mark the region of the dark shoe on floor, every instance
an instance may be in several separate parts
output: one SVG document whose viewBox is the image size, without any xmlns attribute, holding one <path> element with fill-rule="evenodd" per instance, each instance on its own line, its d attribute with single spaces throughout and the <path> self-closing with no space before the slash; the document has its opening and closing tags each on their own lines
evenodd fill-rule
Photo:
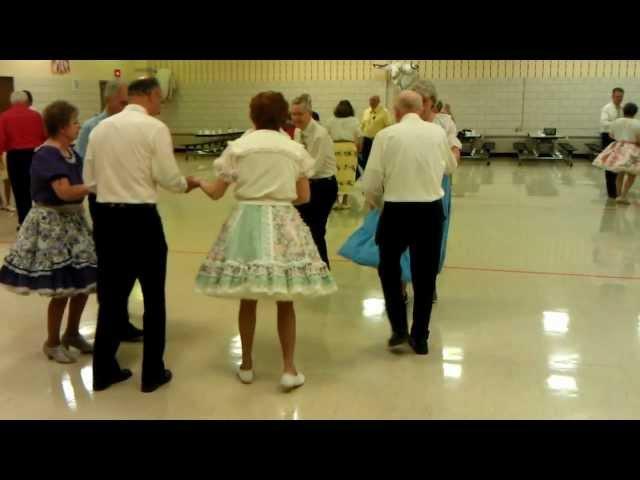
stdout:
<svg viewBox="0 0 640 480">
<path fill-rule="evenodd" d="M 146 393 L 150 393 L 156 390 L 160 387 L 170 382 L 172 378 L 172 373 L 169 369 L 165 369 L 161 378 L 155 382 L 147 383 L 143 383 L 141 388 L 142 392 Z"/>
<path fill-rule="evenodd" d="M 124 332 L 121 336 L 120 340 L 123 342 L 137 343 L 142 341 L 144 332 L 140 329 L 136 328 L 133 324 L 129 323 Z"/>
<path fill-rule="evenodd" d="M 403 334 L 393 333 L 391 337 L 388 341 L 388 347 L 391 349 L 397 348 L 402 346 L 402 345 L 406 344 L 409 339 L 409 335 L 405 333 L 406 334 Z"/>
<path fill-rule="evenodd" d="M 426 355 L 429 353 L 428 344 L 426 340 L 422 341 L 415 341 L 413 338 L 409 338 L 409 344 L 416 354 L 421 355 Z"/>
<path fill-rule="evenodd" d="M 127 369 L 122 369 L 112 377 L 106 381 L 102 382 L 94 381 L 93 386 L 93 391 L 101 391 L 105 390 L 114 384 L 122 382 L 128 379 L 132 376 L 131 370 Z"/>
</svg>

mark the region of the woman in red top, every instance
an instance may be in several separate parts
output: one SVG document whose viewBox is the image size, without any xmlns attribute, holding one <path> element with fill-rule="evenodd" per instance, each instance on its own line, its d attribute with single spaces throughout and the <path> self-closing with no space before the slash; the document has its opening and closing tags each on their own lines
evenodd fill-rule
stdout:
<svg viewBox="0 0 640 480">
<path fill-rule="evenodd" d="M 31 208 L 31 180 L 30 169 L 35 148 L 43 144 L 46 139 L 45 129 L 41 115 L 28 107 L 28 96 L 23 91 L 13 92 L 11 96 L 12 106 L 0 115 L 0 154 L 7 151 L 7 168 L 9 177 L 14 193 L 18 213 L 19 229 Z"/>
</svg>

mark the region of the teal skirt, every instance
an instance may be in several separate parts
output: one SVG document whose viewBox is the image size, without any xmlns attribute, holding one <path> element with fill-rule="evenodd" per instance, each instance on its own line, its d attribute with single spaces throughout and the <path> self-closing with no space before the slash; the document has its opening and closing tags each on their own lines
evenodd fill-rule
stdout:
<svg viewBox="0 0 640 480">
<path fill-rule="evenodd" d="M 360 265 L 377 268 L 379 264 L 379 249 L 375 239 L 380 214 L 380 210 L 373 210 L 367 214 L 362 224 L 346 241 L 338 251 L 339 255 Z M 452 182 L 450 175 L 444 175 L 442 183 L 442 187 L 445 193 L 442 202 L 445 216 L 441 240 L 440 259 L 438 273 L 442 272 L 446 256 L 448 235 L 451 213 Z M 411 283 L 410 253 L 408 249 L 401 257 L 402 282 Z"/>
<path fill-rule="evenodd" d="M 337 286 L 327 266 L 320 257 L 310 231 L 292 204 L 284 203 L 239 202 L 224 225 L 208 256 L 200 267 L 196 280 L 196 291 L 210 296 L 249 299 L 270 299 L 280 301 L 289 301 L 299 297 L 310 297 L 327 295 L 337 291 Z"/>
</svg>

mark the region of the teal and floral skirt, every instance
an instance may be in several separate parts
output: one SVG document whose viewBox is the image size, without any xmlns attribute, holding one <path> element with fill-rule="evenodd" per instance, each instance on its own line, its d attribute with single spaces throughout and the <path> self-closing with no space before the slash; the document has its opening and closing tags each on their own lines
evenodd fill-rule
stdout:
<svg viewBox="0 0 640 480">
<path fill-rule="evenodd" d="M 196 281 L 196 291 L 212 296 L 251 299 L 270 299 L 280 301 L 292 300 L 302 296 L 310 297 L 327 295 L 337 291 L 337 286 L 327 266 L 320 257 L 310 231 L 292 204 L 284 203 L 239 202 L 225 223 L 212 249 L 200 268 Z"/>
</svg>

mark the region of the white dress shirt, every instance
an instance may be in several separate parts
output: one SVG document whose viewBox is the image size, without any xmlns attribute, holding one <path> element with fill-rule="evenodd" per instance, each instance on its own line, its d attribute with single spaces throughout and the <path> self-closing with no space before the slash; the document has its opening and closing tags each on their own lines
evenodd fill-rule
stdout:
<svg viewBox="0 0 640 480">
<path fill-rule="evenodd" d="M 303 146 L 295 142 L 286 134 L 271 130 L 255 130 L 237 140 L 230 143 L 221 156 L 213 162 L 215 172 L 217 177 L 231 184 L 235 184 L 235 195 L 238 200 L 263 200 L 292 201 L 297 198 L 296 181 L 302 177 L 309 177 L 312 173 L 315 162 Z"/>
<path fill-rule="evenodd" d="M 357 144 L 362 136 L 362 132 L 360 128 L 360 122 L 356 117 L 352 116 L 353 117 L 339 118 L 333 118 L 327 126 L 327 130 L 333 141 L 351 141 Z"/>
<path fill-rule="evenodd" d="M 312 179 L 328 178 L 336 175 L 337 169 L 333 141 L 326 128 L 325 128 L 313 119 L 309 123 L 304 131 L 296 129 L 294 135 L 294 140 L 304 145 L 310 155 L 314 158 L 315 162 Z"/>
<path fill-rule="evenodd" d="M 448 142 L 450 147 L 456 147 L 461 150 L 462 146 L 460 141 L 457 136 L 457 127 L 451 116 L 449 114 L 439 113 L 435 117 L 433 123 L 440 125 L 444 129 L 447 136 Z"/>
<path fill-rule="evenodd" d="M 385 202 L 433 202 L 445 196 L 441 185 L 444 174 L 450 174 L 458 165 L 450 149 L 446 134 L 441 126 L 422 120 L 415 112 L 404 115 L 401 121 L 380 131 L 375 137 L 362 181 L 362 189 L 377 201 L 382 197 Z"/>
<path fill-rule="evenodd" d="M 83 175 L 85 183 L 92 190 L 97 190 L 97 201 L 101 203 L 125 203 L 136 204 L 157 202 L 157 185 L 169 190 L 178 193 L 187 191 L 187 181 L 180 171 L 174 156 L 172 140 L 169 129 L 164 123 L 148 114 L 144 107 L 130 103 L 122 112 L 104 119 L 90 133 Z"/>
<path fill-rule="evenodd" d="M 602 108 L 600 117 L 600 121 L 601 133 L 609 133 L 610 129 L 611 123 L 617 119 L 623 117 L 622 105 L 617 107 L 611 102 Z"/>
<path fill-rule="evenodd" d="M 623 141 L 637 143 L 640 136 L 640 120 L 633 118 L 620 118 L 611 123 L 610 132 L 610 137 L 617 141 Z"/>
</svg>

